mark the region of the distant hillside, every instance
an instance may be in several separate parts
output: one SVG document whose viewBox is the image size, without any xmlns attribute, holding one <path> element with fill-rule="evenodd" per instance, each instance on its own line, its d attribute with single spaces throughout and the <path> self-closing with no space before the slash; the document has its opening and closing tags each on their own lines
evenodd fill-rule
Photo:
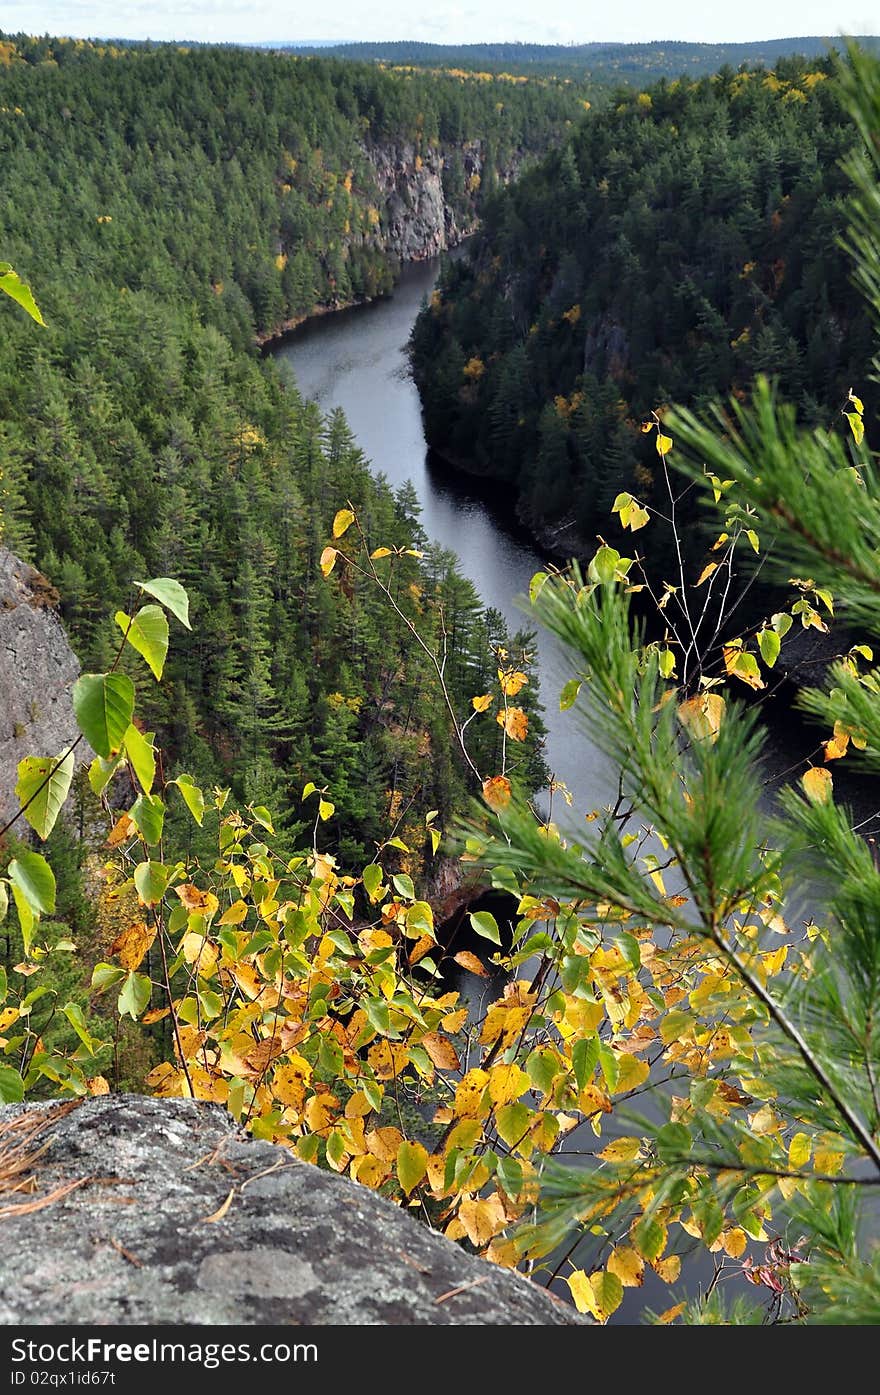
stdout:
<svg viewBox="0 0 880 1395">
<path fill-rule="evenodd" d="M 401 65 L 521 70 L 539 73 L 570 71 L 599 80 L 627 82 L 687 74 L 698 75 L 710 74 L 725 65 L 765 63 L 770 67 L 783 56 L 798 55 L 811 58 L 823 55 L 840 40 L 833 37 L 813 36 L 783 38 L 758 42 L 710 44 L 662 41 L 640 44 L 543 45 L 516 43 L 449 45 L 405 41 L 337 44 L 332 46 L 320 43 L 278 45 L 303 53 L 320 46 L 322 54 L 363 61 L 378 61 Z M 861 37 L 862 46 L 880 52 L 880 37 Z"/>
</svg>

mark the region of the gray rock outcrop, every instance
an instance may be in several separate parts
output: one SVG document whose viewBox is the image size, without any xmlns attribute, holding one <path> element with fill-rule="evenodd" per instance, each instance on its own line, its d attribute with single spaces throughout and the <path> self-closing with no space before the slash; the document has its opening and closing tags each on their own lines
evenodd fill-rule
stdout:
<svg viewBox="0 0 880 1395">
<path fill-rule="evenodd" d="M 575 1311 L 524 1278 L 475 1258 L 366 1188 L 293 1158 L 286 1149 L 244 1138 L 225 1111 L 211 1104 L 123 1095 L 92 1098 L 66 1112 L 60 1107 L 48 1117 L 49 1150 L 33 1164 L 37 1190 L 25 1194 L 28 1203 L 66 1184 L 89 1180 L 43 1208 L 17 1216 L 3 1210 L 4 1242 L 0 1256 L 0 1324 L 66 1324 L 569 1325 L 584 1322 Z M 1 1123 L 41 1106 L 8 1106 L 0 1112 Z"/>
<path fill-rule="evenodd" d="M 477 188 L 484 174 L 484 158 L 482 141 L 463 142 L 449 150 L 439 146 L 429 146 L 419 155 L 412 143 L 365 145 L 364 150 L 372 166 L 383 208 L 382 230 L 378 237 L 384 250 L 404 262 L 427 259 L 457 245 L 476 228 L 478 221 L 476 192 L 470 194 L 456 210 L 448 200 L 444 182 L 444 171 L 450 159 L 460 162 L 461 174 L 469 189 L 472 181 Z M 516 175 L 524 157 L 516 154 L 505 168 L 495 171 L 499 180 L 505 184 Z"/>
<path fill-rule="evenodd" d="M 5 823 L 18 806 L 14 795 L 19 760 L 28 755 L 57 756 L 65 751 L 77 733 L 71 702 L 71 688 L 81 669 L 55 610 L 59 595 L 40 573 L 0 546 L 0 824 Z M 92 753 L 83 742 L 77 752 L 78 763 L 91 758 Z"/>
</svg>

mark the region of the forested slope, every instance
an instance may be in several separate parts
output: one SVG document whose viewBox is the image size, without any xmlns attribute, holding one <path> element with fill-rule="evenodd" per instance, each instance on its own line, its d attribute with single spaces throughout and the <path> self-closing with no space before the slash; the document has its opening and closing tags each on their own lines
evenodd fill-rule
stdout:
<svg viewBox="0 0 880 1395">
<path fill-rule="evenodd" d="M 865 387 L 871 347 L 866 314 L 850 284 L 847 260 L 840 249 L 845 181 L 838 163 L 853 139 L 841 112 L 832 65 L 789 60 L 770 73 L 727 70 L 713 79 L 661 82 L 649 92 L 621 96 L 612 109 L 586 117 L 564 146 L 491 203 L 472 260 L 449 267 L 443 287 L 415 327 L 414 358 L 430 441 L 455 462 L 505 482 L 525 519 L 540 533 L 570 525 L 584 536 L 608 528 L 610 506 L 620 489 L 651 498 L 654 443 L 639 430 L 645 415 L 668 404 L 745 393 L 757 372 L 775 374 L 808 423 L 826 422 L 839 411 L 849 387 Z"/>
<path fill-rule="evenodd" d="M 383 546 L 424 545 L 411 501 L 374 482 L 340 419 L 326 423 L 257 358 L 254 334 L 325 303 L 373 294 L 392 283 L 370 150 L 402 140 L 427 153 L 443 142 L 478 140 L 487 167 L 556 137 L 574 100 L 560 88 L 540 84 L 506 94 L 502 110 L 486 84 L 394 77 L 361 67 L 223 50 L 118 50 L 56 40 L 0 41 L 0 249 L 37 293 L 48 327 L 40 331 L 12 305 L 0 310 L 0 497 L 7 545 L 43 570 L 61 594 L 63 616 L 86 668 L 102 664 L 112 641 L 112 610 L 126 602 L 132 581 L 157 573 L 178 577 L 194 596 L 193 634 L 177 643 L 158 700 L 149 694 L 146 712 L 179 759 L 204 781 L 232 782 L 244 797 L 270 803 L 296 828 L 304 779 L 330 782 L 337 810 L 327 831 L 342 857 L 371 843 L 414 795 L 412 818 L 456 804 L 463 789 L 424 661 L 414 659 L 405 629 L 374 592 L 353 582 L 340 593 L 323 585 L 317 562 L 335 510 L 351 497 Z M 447 671 L 456 701 L 483 691 L 501 629 L 447 557 L 430 552 L 424 563 L 409 556 L 398 564 L 400 606 L 430 642 L 441 632 L 440 612 L 455 640 Z M 485 722 L 485 743 L 502 739 Z M 473 206 L 479 190 L 458 191 Z"/>
</svg>

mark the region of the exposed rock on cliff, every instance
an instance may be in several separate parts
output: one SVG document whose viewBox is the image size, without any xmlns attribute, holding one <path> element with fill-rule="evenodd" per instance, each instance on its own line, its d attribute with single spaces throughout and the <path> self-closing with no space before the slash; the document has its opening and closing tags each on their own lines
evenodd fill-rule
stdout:
<svg viewBox="0 0 880 1395">
<path fill-rule="evenodd" d="M 423 260 L 456 245 L 475 228 L 477 221 L 475 190 L 480 187 L 484 166 L 481 142 L 468 142 L 451 154 L 435 148 L 420 156 L 412 145 L 387 145 L 366 147 L 384 204 L 382 240 L 386 251 L 402 261 Z M 460 197 L 453 201 L 443 177 L 451 158 L 458 160 L 462 189 Z M 512 172 L 503 171 L 501 177 L 506 180 Z"/>
<path fill-rule="evenodd" d="M 576 1312 L 526 1280 L 469 1255 L 366 1188 L 296 1160 L 283 1148 L 242 1138 L 227 1113 L 215 1105 L 130 1096 L 95 1097 L 65 1113 L 63 1107 L 49 1114 L 50 1149 L 34 1164 L 37 1188 L 25 1198 L 31 1204 L 50 1191 L 86 1177 L 88 1181 L 39 1210 L 5 1219 L 0 1271 L 0 1324 L 37 1323 L 408 1325 L 567 1325 L 582 1322 Z M 0 1115 L 6 1121 L 39 1106 L 7 1106 Z"/>
<path fill-rule="evenodd" d="M 14 792 L 18 762 L 27 755 L 54 756 L 63 753 L 77 733 L 71 702 L 71 688 L 81 668 L 69 645 L 65 631 L 55 611 L 59 595 L 40 573 L 0 546 L 0 823 L 4 823 L 18 807 Z M 80 764 L 93 754 L 82 742 L 76 753 Z"/>
</svg>

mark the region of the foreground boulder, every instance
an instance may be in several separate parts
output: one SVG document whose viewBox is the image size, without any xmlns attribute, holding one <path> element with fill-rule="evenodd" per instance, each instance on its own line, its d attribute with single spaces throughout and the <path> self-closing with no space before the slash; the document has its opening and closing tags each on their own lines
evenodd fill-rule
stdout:
<svg viewBox="0 0 880 1395">
<path fill-rule="evenodd" d="M 469 1255 L 381 1197 L 351 1181 L 298 1161 L 282 1148 L 245 1138 L 224 1111 L 215 1105 L 123 1095 L 93 1098 L 75 1106 L 8 1106 L 0 1111 L 0 1179 L 14 1172 L 13 1154 L 33 1153 L 47 1139 L 49 1149 L 29 1165 L 34 1188 L 0 1198 L 4 1245 L 0 1251 L 0 1322 L 4 1324 L 476 1324 L 567 1325 L 583 1321 L 573 1310 L 525 1279 Z"/>
</svg>

